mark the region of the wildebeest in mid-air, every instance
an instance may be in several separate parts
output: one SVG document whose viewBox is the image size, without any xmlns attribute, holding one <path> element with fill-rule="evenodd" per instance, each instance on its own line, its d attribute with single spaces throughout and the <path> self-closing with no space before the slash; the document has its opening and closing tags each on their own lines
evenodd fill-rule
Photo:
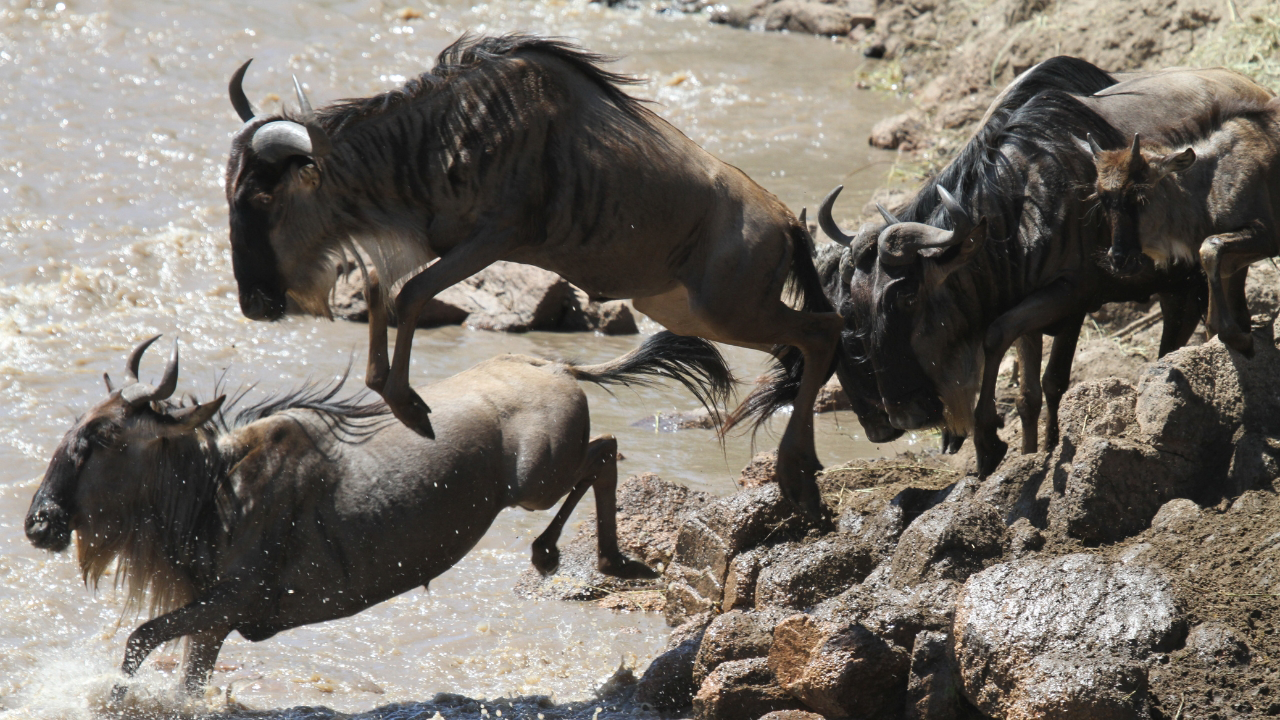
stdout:
<svg viewBox="0 0 1280 720">
<path fill-rule="evenodd" d="M 1048 445 L 1056 443 L 1056 407 L 1066 386 L 1082 316 L 1104 302 L 1137 299 L 1159 292 L 1166 315 L 1161 354 L 1183 345 L 1195 326 L 1203 303 L 1203 280 L 1196 268 L 1146 269 L 1138 276 L 1118 278 L 1105 257 L 1107 231 L 1080 190 L 1093 182 L 1093 164 L 1075 141 L 1091 134 L 1114 146 L 1129 129 L 1171 134 L 1200 108 L 1183 108 L 1184 115 L 1141 114 L 1134 96 L 1159 92 L 1162 84 L 1198 88 L 1205 97 L 1229 98 L 1258 92 L 1257 86 L 1237 75 L 1224 83 L 1212 73 L 1145 74 L 1120 83 L 1082 60 L 1062 57 L 1041 65 L 1061 65 L 1100 86 L 1089 96 L 1065 86 L 1041 88 L 1034 68 L 1005 92 L 983 126 L 948 167 L 922 188 L 910 204 L 896 215 L 885 212 L 886 224 L 865 226 L 855 239 L 843 234 L 830 218 L 830 197 L 818 214 L 826 232 L 851 245 L 854 265 L 848 307 L 854 332 L 874 370 L 883 401 L 895 427 L 908 429 L 942 424 L 958 435 L 973 431 L 981 476 L 993 471 L 1005 454 L 1006 446 L 998 437 L 994 395 L 999 359 L 1019 337 L 1039 366 L 1039 332 L 1056 335 L 1044 386 L 1049 403 Z M 1039 400 L 1023 417 L 1024 441 L 1034 437 Z M 1034 378 L 1023 361 L 1024 379 Z M 954 199 L 944 191 L 956 187 Z"/>
<path fill-rule="evenodd" d="M 442 52 L 435 67 L 397 90 L 313 109 L 298 86 L 299 114 L 257 116 L 241 87 L 247 63 L 231 78 L 230 99 L 245 124 L 232 143 L 226 179 L 233 264 L 242 312 L 252 319 L 270 320 L 283 316 L 287 297 L 311 313 L 326 314 L 336 259 L 357 244 L 371 256 L 379 275 L 388 286 L 408 277 L 393 303 L 399 326 L 393 357 L 365 378 L 401 421 L 430 438 L 429 408 L 409 386 L 409 365 L 416 318 L 432 296 L 499 260 L 527 263 L 556 272 L 595 297 L 632 298 L 636 308 L 674 332 L 776 353 L 784 381 L 767 387 L 772 397 L 751 407 L 777 409 L 790 400 L 795 407 L 780 441 L 778 471 L 783 493 L 809 515 L 821 516 L 812 410 L 819 388 L 834 371 L 841 319 L 824 296 L 812 259 L 809 233 L 782 203 L 739 170 L 717 159 L 621 89 L 632 79 L 601 69 L 603 58 L 562 41 L 521 35 L 464 37 Z M 798 310 L 783 299 L 788 286 L 799 297 Z M 741 410 L 729 416 L 725 430 L 746 417 Z"/>
<path fill-rule="evenodd" d="M 1249 357 L 1253 355 L 1251 321 L 1244 292 L 1249 267 L 1253 262 L 1280 254 L 1280 99 L 1255 97 L 1212 106 L 1172 142 L 1146 142 L 1136 133 L 1128 149 L 1105 150 L 1089 137 L 1097 167 L 1096 196 L 1111 230 L 1111 252 L 1119 268 L 1133 267 L 1139 257 L 1149 257 L 1160 267 L 1172 263 L 1201 264 L 1209 282 L 1210 298 L 1207 327 L 1227 344 Z"/>
<path fill-rule="evenodd" d="M 707 402 L 730 387 L 732 377 L 713 343 L 662 332 L 628 354 L 607 363 L 585 366 L 516 355 L 498 356 L 425 389 L 441 439 L 429 441 L 392 419 L 383 404 L 335 399 L 342 385 L 309 386 L 243 409 L 229 422 L 223 409 L 225 397 L 184 407 L 168 400 L 179 380 L 177 345 L 157 387 L 136 380 L 140 358 L 155 337 L 139 345 L 126 360 L 127 383 L 110 394 L 79 419 L 57 447 L 25 520 L 25 533 L 34 546 L 59 552 L 69 545 L 74 530 L 81 573 L 94 586 L 114 562 L 135 608 L 149 592 L 154 617 L 129 635 L 122 670 L 129 677 L 160 643 L 186 636 L 191 640 L 184 663 L 184 688 L 194 694 L 206 684 L 225 637 L 233 630 L 255 642 L 290 628 L 348 616 L 428 582 L 455 564 L 477 543 L 503 508 L 548 509 L 567 494 L 563 507 L 533 544 L 532 564 L 545 574 L 558 564 L 557 540 L 571 510 L 589 487 L 595 490 L 600 571 L 622 577 L 654 577 L 653 571 L 619 552 L 615 526 L 616 440 L 608 435 L 591 438 L 588 402 L 578 382 L 645 383 L 660 375 L 679 380 Z M 117 706 L 128 690 L 120 684 L 111 695 Z"/>
</svg>

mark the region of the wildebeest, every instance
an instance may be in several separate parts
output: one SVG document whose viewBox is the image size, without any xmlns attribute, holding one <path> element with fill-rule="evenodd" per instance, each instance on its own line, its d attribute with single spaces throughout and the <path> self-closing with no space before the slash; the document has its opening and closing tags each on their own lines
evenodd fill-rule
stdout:
<svg viewBox="0 0 1280 720">
<path fill-rule="evenodd" d="M 135 607 L 149 591 L 154 618 L 137 628 L 127 641 L 122 671 L 130 677 L 157 645 L 186 635 L 191 641 L 184 663 L 184 688 L 194 693 L 206 683 L 221 645 L 231 630 L 254 642 L 293 627 L 347 616 L 426 583 L 455 564 L 479 541 L 502 508 L 548 509 L 568 493 L 552 523 L 533 543 L 532 563 L 544 573 L 558 565 L 557 537 L 574 506 L 589 487 L 595 489 L 600 571 L 623 577 L 653 577 L 651 570 L 619 552 L 615 528 L 616 440 L 608 435 L 591 438 L 587 399 L 577 382 L 644 383 L 659 375 L 679 380 L 704 399 L 726 390 L 732 379 L 717 350 L 708 341 L 662 332 L 625 356 L 600 365 L 574 365 L 518 355 L 498 356 L 424 390 L 435 409 L 437 440 L 426 440 L 392 419 L 382 404 L 335 400 L 342 384 L 310 387 L 242 410 L 229 423 L 222 411 L 225 398 L 183 407 L 168 400 L 178 383 L 177 345 L 158 387 L 136 380 L 140 358 L 155 337 L 139 345 L 126 360 L 127 384 L 115 390 L 79 419 L 58 445 L 25 519 L 25 533 L 34 546 L 61 552 L 75 535 L 80 568 L 86 581 L 95 585 L 114 562 Z M 121 701 L 127 689 L 118 685 L 112 700 Z"/>
<path fill-rule="evenodd" d="M 1160 290 L 1167 314 L 1162 353 L 1182 344 L 1195 326 L 1197 273 L 1148 271 L 1144 277 L 1119 280 L 1109 275 L 1097 253 L 1105 244 L 1105 228 L 1089 217 L 1079 189 L 1093 179 L 1093 168 L 1072 140 L 1093 134 L 1115 144 L 1123 135 L 1110 122 L 1162 129 L 1170 117 L 1103 116 L 1071 93 L 1052 87 L 995 113 L 955 161 L 919 192 L 914 202 L 884 225 L 863 228 L 854 244 L 858 257 L 851 293 L 855 296 L 850 309 L 874 367 L 885 405 L 895 427 L 910 428 L 944 424 L 956 435 L 973 429 L 980 475 L 991 473 L 1005 453 L 1005 444 L 997 437 L 994 392 L 999 360 L 1015 339 L 1033 336 L 1025 345 L 1039 365 L 1039 331 L 1056 335 L 1045 379 L 1045 393 L 1049 400 L 1049 444 L 1056 442 L 1056 403 L 1065 389 L 1076 339 L 1084 313 L 1104 302 L 1140 298 Z M 838 233 L 826 203 L 818 216 L 829 233 Z M 1024 414 L 1024 428 L 1034 431 L 1037 407 Z M 959 201 L 948 200 L 943 189 L 955 186 Z"/>
<path fill-rule="evenodd" d="M 823 294 L 810 256 L 808 232 L 781 202 L 739 170 L 716 159 L 621 89 L 633 80 L 601 69 L 603 58 L 561 41 L 520 35 L 498 37 L 464 37 L 442 52 L 435 67 L 397 90 L 364 99 L 345 100 L 313 111 L 299 88 L 300 115 L 256 116 L 241 87 L 247 63 L 232 76 L 230 98 L 245 124 L 233 141 L 226 179 L 233 264 L 243 313 L 253 319 L 276 319 L 284 313 L 287 296 L 309 312 L 325 314 L 335 259 L 352 240 L 367 251 L 387 285 L 409 276 L 393 302 L 399 325 L 392 362 L 375 368 L 366 380 L 404 424 L 430 437 L 429 408 L 409 386 L 409 362 L 417 314 L 434 295 L 500 259 L 551 269 L 596 297 L 633 298 L 636 308 L 674 332 L 777 353 L 792 382 L 795 409 L 780 440 L 778 466 L 782 491 L 810 516 L 822 514 L 814 473 L 820 468 L 813 443 L 812 408 L 821 384 L 832 374 L 841 321 Z M 798 310 L 782 300 L 789 284 L 799 297 Z"/>
<path fill-rule="evenodd" d="M 1183 137 L 1171 142 L 1144 143 L 1136 133 L 1128 149 L 1105 150 L 1089 138 L 1097 165 L 1096 198 L 1112 231 L 1111 256 L 1123 271 L 1139 265 L 1138 258 L 1150 257 L 1159 267 L 1178 262 L 1202 265 L 1210 287 L 1208 326 L 1223 342 L 1250 357 L 1252 352 L 1251 322 L 1244 294 L 1249 264 L 1279 254 L 1280 246 L 1280 99 L 1254 96 L 1210 105 L 1198 123 L 1188 123 Z"/>
</svg>

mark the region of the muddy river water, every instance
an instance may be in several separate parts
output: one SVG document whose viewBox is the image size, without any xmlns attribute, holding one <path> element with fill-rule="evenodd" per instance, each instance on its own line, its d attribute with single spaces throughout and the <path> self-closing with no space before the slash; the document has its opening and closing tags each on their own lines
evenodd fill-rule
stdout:
<svg viewBox="0 0 1280 720">
<path fill-rule="evenodd" d="M 705 17 L 608 8 L 580 0 L 411 3 L 422 16 L 409 19 L 398 2 L 260 2 L 116 0 L 21 3 L 10 1 L 0 9 L 0 483 L 0 716 L 80 718 L 101 706 L 135 618 L 121 618 L 122 598 L 106 580 L 96 595 L 84 587 L 71 555 L 36 551 L 23 538 L 22 519 L 52 450 L 77 415 L 104 396 L 101 372 L 119 373 L 130 346 L 157 331 L 180 337 L 184 349 L 180 390 L 208 396 L 217 375 L 266 393 L 364 364 L 364 326 L 294 316 L 273 324 L 251 323 L 238 312 L 228 250 L 223 175 L 230 135 L 240 126 L 224 92 L 230 72 L 247 57 L 256 59 L 245 88 L 259 109 L 275 108 L 296 72 L 317 103 L 389 89 L 429 66 L 437 53 L 461 33 L 521 30 L 572 37 L 591 49 L 622 57 L 616 68 L 649 79 L 635 93 L 653 99 L 659 112 L 714 153 L 741 167 L 795 209 L 816 204 L 837 181 L 847 184 L 843 207 L 861 207 L 894 158 L 866 147 L 869 125 L 897 109 L 890 100 L 853 88 L 861 59 L 851 47 L 811 37 L 744 32 L 708 24 Z M 223 649 L 213 686 L 252 709 L 321 705 L 348 712 L 455 691 L 478 697 L 544 694 L 563 700 L 585 697 L 622 662 L 642 671 L 667 637 L 661 617 L 519 598 L 511 590 L 527 563 L 529 542 L 551 515 L 508 510 L 469 557 L 430 585 L 345 620 L 294 630 L 254 645 L 234 635 Z M 693 399 L 674 388 L 606 393 L 589 387 L 595 431 L 616 433 L 625 456 L 622 474 L 650 471 L 710 493 L 727 494 L 751 452 L 748 438 L 732 438 L 723 451 L 709 431 L 658 433 L 631 424 L 658 411 L 692 409 Z M 418 385 L 440 379 L 502 351 L 601 361 L 634 348 L 638 338 L 540 333 L 512 336 L 447 327 L 418 333 L 412 377 Z M 854 416 L 845 412 L 820 418 L 817 445 L 826 464 L 887 451 L 863 441 Z M 178 650 L 161 648 L 133 687 L 163 704 Z M 754 352 L 730 351 L 737 370 L 750 379 L 764 364 Z M 144 379 L 160 372 L 162 352 L 143 362 Z"/>
</svg>

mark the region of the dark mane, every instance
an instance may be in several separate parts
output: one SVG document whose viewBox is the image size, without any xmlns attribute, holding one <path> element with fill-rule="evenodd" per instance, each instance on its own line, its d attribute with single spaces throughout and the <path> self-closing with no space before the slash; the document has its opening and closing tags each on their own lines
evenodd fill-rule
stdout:
<svg viewBox="0 0 1280 720">
<path fill-rule="evenodd" d="M 974 207 L 966 202 L 971 194 L 981 197 L 1002 194 L 999 178 L 1008 162 L 999 149 L 1010 135 L 1009 124 L 1014 116 L 1040 94 L 1053 91 L 1063 96 L 1089 95 L 1116 84 L 1116 78 L 1088 62 L 1075 57 L 1059 56 L 1040 63 L 1017 82 L 990 112 L 987 122 L 977 130 L 955 158 L 938 174 L 924 183 L 913 199 L 896 213 L 901 220 L 924 223 L 950 229 L 950 221 L 941 207 L 936 188 L 939 184 L 952 192 L 963 205 Z M 1078 110 L 1088 112 L 1081 104 L 1075 103 Z"/>
<path fill-rule="evenodd" d="M 499 36 L 474 36 L 468 33 L 443 50 L 432 69 L 409 81 L 401 88 L 370 97 L 340 100 L 316 111 L 319 122 L 331 136 L 354 123 L 390 112 L 419 100 L 454 91 L 453 85 L 478 69 L 486 69 L 522 53 L 542 53 L 567 63 L 597 85 L 614 104 L 637 119 L 650 116 L 650 112 L 641 101 L 626 94 L 621 87 L 643 82 L 628 75 L 603 70 L 602 64 L 613 62 L 614 58 L 587 51 L 563 39 L 539 37 L 520 33 L 512 33 Z M 502 85 L 490 85 L 479 99 L 485 106 L 507 115 L 512 114 L 513 107 L 495 96 L 494 88 Z"/>
<path fill-rule="evenodd" d="M 242 386 L 233 393 L 220 411 L 204 428 L 218 437 L 262 419 L 298 409 L 309 410 L 320 415 L 334 437 L 346 442 L 360 442 L 395 420 L 384 402 L 379 399 L 369 400 L 369 391 L 363 390 L 340 398 L 351 369 L 349 365 L 347 370 L 333 381 L 309 380 L 287 391 L 270 394 L 250 404 L 245 404 L 246 397 L 256 385 Z M 222 379 L 215 384 L 214 396 L 221 394 Z"/>
</svg>

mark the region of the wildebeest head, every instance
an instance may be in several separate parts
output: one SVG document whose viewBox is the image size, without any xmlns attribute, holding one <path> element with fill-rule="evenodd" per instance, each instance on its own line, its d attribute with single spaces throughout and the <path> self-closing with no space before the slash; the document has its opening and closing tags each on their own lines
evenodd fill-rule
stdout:
<svg viewBox="0 0 1280 720">
<path fill-rule="evenodd" d="M 209 421 L 220 408 L 226 396 L 205 404 L 173 409 L 165 401 L 176 389 L 178 370 L 177 343 L 160 383 L 155 386 L 137 380 L 138 367 L 144 351 L 160 336 L 155 336 L 137 346 L 126 360 L 126 384 L 116 389 L 105 375 L 109 396 L 80 418 L 58 445 L 26 515 L 24 529 L 29 541 L 38 548 L 61 552 L 69 545 L 72 530 L 76 531 L 79 560 L 86 579 L 97 579 L 115 556 L 139 541 L 157 515 L 157 494 L 148 489 L 155 481 L 157 452 L 173 453 L 176 445 L 193 442 L 195 428 Z M 185 482 L 185 477 L 160 477 L 159 482 Z"/>
<path fill-rule="evenodd" d="M 225 183 L 230 213 L 230 234 L 234 275 L 238 285 L 240 306 L 245 316 L 257 320 L 278 320 L 286 311 L 286 297 L 292 297 L 304 311 L 325 315 L 329 312 L 325 298 L 334 278 L 326 251 L 335 229 L 328 227 L 329 214 L 314 195 L 322 182 L 321 160 L 331 151 L 331 141 L 319 123 L 298 81 L 294 79 L 300 110 L 298 120 L 282 116 L 257 117 L 241 86 L 248 61 L 235 72 L 229 84 L 231 103 L 245 124 L 233 140 Z"/>
<path fill-rule="evenodd" d="M 943 328 L 921 327 L 929 323 L 928 311 L 937 306 L 949 306 L 932 298 L 950 274 L 968 262 L 988 234 L 985 217 L 975 223 L 943 187 L 937 189 L 954 229 L 947 230 L 916 222 L 902 222 L 886 209 L 878 206 L 885 224 L 864 226 L 857 236 L 848 237 L 850 246 L 859 252 L 851 287 L 850 311 L 861 333 L 864 349 L 874 369 L 876 384 L 885 410 L 893 426 L 905 430 L 948 424 L 961 433 L 968 431 L 966 424 L 948 417 L 933 373 L 927 373 L 920 363 L 922 357 L 936 367 L 950 362 L 940 356 L 950 348 L 931 347 L 920 353 L 920 346 L 930 344 L 930 333 Z M 839 228 L 826 228 L 830 215 L 824 211 L 819 216 L 829 234 Z"/>
<path fill-rule="evenodd" d="M 1139 228 L 1142 209 L 1147 203 L 1153 188 L 1170 173 L 1184 171 L 1195 162 L 1196 156 L 1192 148 L 1177 152 L 1151 154 L 1142 152 L 1139 135 L 1135 134 L 1129 149 L 1103 150 L 1091 134 L 1087 136 L 1087 144 L 1096 164 L 1097 176 L 1095 192 L 1091 199 L 1097 201 L 1111 233 L 1111 245 L 1108 255 L 1114 272 L 1121 277 L 1135 276 L 1144 269 L 1144 257 Z"/>
</svg>

